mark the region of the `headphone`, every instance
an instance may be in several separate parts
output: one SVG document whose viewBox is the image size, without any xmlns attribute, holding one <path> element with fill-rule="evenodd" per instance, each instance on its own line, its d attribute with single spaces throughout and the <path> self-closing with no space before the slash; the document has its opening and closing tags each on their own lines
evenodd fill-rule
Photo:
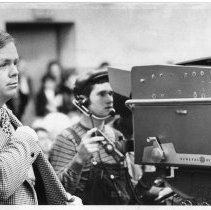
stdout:
<svg viewBox="0 0 211 210">
<path fill-rule="evenodd" d="M 91 83 L 100 79 L 104 79 L 105 77 L 108 81 L 108 72 L 106 71 L 90 71 L 85 75 L 77 80 L 76 79 L 75 86 L 73 92 L 74 95 L 76 100 L 73 100 L 73 104 L 83 113 L 88 116 L 92 118 L 92 117 L 96 119 L 103 120 L 115 115 L 115 111 L 113 108 L 107 116 L 103 117 L 99 117 L 95 115 L 88 110 L 88 105 L 89 107 L 90 102 L 89 98 L 83 94 L 84 90 L 86 90 L 86 86 L 90 83 Z"/>
<path fill-rule="evenodd" d="M 83 106 L 88 107 L 89 103 L 89 99 L 84 95 L 79 95 L 75 96 L 75 97 L 79 105 Z"/>
<path fill-rule="evenodd" d="M 75 98 L 72 102 L 74 106 L 84 114 L 87 116 L 91 117 L 92 119 L 92 117 L 99 120 L 103 120 L 107 119 L 111 117 L 114 117 L 115 113 L 115 109 L 113 107 L 112 109 L 107 116 L 103 117 L 99 117 L 95 115 L 91 112 L 90 112 L 88 108 L 87 108 L 89 101 L 87 97 L 84 97 L 82 100 L 82 98 L 78 100 L 76 99 Z"/>
</svg>

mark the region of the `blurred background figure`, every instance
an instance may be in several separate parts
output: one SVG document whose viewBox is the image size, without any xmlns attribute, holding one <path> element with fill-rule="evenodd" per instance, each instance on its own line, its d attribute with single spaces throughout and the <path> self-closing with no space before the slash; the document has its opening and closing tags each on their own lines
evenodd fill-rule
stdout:
<svg viewBox="0 0 211 210">
<path fill-rule="evenodd" d="M 70 117 L 60 112 L 53 112 L 48 114 L 44 117 L 38 117 L 32 122 L 32 126 L 33 128 L 37 128 L 41 127 L 48 131 L 48 134 L 54 143 L 55 137 L 63 130 L 71 125 L 75 123 L 79 120 L 79 116 L 77 115 Z"/>
<path fill-rule="evenodd" d="M 50 61 L 46 72 L 43 76 L 41 82 L 41 87 L 36 95 L 35 106 L 35 118 L 32 122 L 32 127 L 38 127 L 42 124 L 45 129 L 46 129 L 53 139 L 63 130 L 74 123 L 76 123 L 79 119 L 79 114 L 75 107 L 72 103 L 73 95 L 73 85 L 77 74 L 75 70 L 69 69 L 64 72 L 61 67 L 57 61 Z"/>
<path fill-rule="evenodd" d="M 29 69 L 28 68 L 26 60 L 25 61 L 22 57 L 19 61 L 18 65 L 19 75 L 19 89 L 16 98 L 10 100 L 7 104 L 8 106 L 18 118 L 21 121 L 23 116 L 30 99 L 33 99 L 34 94 L 33 91 L 32 84 L 32 80 L 29 75 L 28 72 Z"/>
<path fill-rule="evenodd" d="M 36 115 L 40 117 L 44 117 L 48 114 L 52 112 L 56 112 L 58 111 L 58 107 L 62 105 L 62 98 L 61 94 L 58 93 L 57 89 L 57 85 L 55 77 L 49 74 L 47 74 L 43 76 L 41 84 L 41 87 L 36 96 L 35 105 Z"/>
<path fill-rule="evenodd" d="M 110 64 L 106 61 L 102 62 L 97 68 L 97 70 L 106 70 L 109 65 L 110 67 Z"/>
<path fill-rule="evenodd" d="M 19 83 L 20 81 L 19 90 L 19 108 L 17 114 L 17 115 L 21 120 L 23 115 L 27 105 L 28 105 L 30 99 L 33 99 L 34 95 L 33 89 L 32 86 L 32 79 L 29 77 L 28 70 L 27 62 L 23 59 L 22 58 L 19 62 L 18 66 L 19 70 Z"/>
<path fill-rule="evenodd" d="M 62 80 L 63 72 L 61 65 L 60 65 L 59 61 L 55 60 L 53 60 L 48 63 L 46 75 L 49 75 L 55 78 L 56 85 L 56 89 L 59 93 L 62 84 Z"/>
<path fill-rule="evenodd" d="M 48 131 L 46 131 L 48 130 L 42 127 L 38 127 L 34 129 L 38 136 L 39 143 L 42 149 L 42 150 L 48 159 L 49 156 L 49 153 L 52 147 L 53 143 L 53 141 Z"/>
<path fill-rule="evenodd" d="M 37 95 L 36 99 L 36 103 L 35 107 L 37 116 L 42 117 L 46 116 L 48 113 L 55 112 L 60 112 L 68 115 L 75 111 L 76 110 L 72 103 L 73 95 L 72 90 L 73 92 L 73 85 L 77 74 L 75 69 L 69 69 L 65 71 L 63 69 L 59 63 L 58 61 L 54 60 L 50 61 L 47 67 L 47 70 L 42 79 L 41 83 L 41 87 Z"/>
<path fill-rule="evenodd" d="M 75 107 L 72 103 L 72 101 L 74 98 L 73 92 L 74 84 L 75 80 L 77 75 L 75 70 L 69 70 L 71 71 L 66 71 L 64 75 L 63 74 L 62 82 L 60 86 L 60 88 L 59 92 L 62 96 L 62 105 L 57 109 L 61 112 L 68 115 L 71 115 L 76 112 L 76 108 Z"/>
<path fill-rule="evenodd" d="M 126 97 L 118 94 L 116 93 L 114 93 L 114 108 L 116 111 L 116 115 L 114 120 L 113 123 L 114 128 L 122 132 L 126 139 L 131 140 L 133 136 L 133 129 L 132 114 L 131 110 L 128 109 L 125 104 L 126 100 L 130 99 Z"/>
</svg>

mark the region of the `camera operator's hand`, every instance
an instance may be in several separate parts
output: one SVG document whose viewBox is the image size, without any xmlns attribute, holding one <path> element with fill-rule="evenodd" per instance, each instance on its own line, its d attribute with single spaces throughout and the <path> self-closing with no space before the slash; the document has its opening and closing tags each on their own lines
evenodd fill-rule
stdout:
<svg viewBox="0 0 211 210">
<path fill-rule="evenodd" d="M 82 139 L 80 144 L 79 147 L 78 151 L 77 156 L 78 161 L 83 164 L 91 158 L 93 153 L 99 151 L 99 142 L 104 140 L 104 137 L 100 136 L 95 136 L 95 132 L 97 131 L 97 128 L 92 128 L 94 129 L 89 130 Z"/>
</svg>

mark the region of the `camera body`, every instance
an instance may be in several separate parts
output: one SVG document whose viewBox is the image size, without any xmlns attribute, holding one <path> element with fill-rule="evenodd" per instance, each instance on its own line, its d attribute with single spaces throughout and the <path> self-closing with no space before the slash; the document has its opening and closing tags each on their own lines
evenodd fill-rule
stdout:
<svg viewBox="0 0 211 210">
<path fill-rule="evenodd" d="M 159 65 L 155 66 L 149 66 L 133 67 L 131 74 L 131 90 L 132 99 L 128 102 L 132 104 L 135 146 L 135 159 L 136 163 L 141 164 L 169 165 L 176 166 L 192 166 L 207 167 L 211 166 L 211 149 L 210 138 L 211 134 L 209 126 L 211 122 L 211 68 L 197 67 L 188 67 L 172 65 Z M 159 147 L 159 144 L 165 155 L 165 158 L 159 158 L 153 153 L 153 149 Z M 148 141 L 149 137 L 154 137 L 154 140 Z"/>
<path fill-rule="evenodd" d="M 133 116 L 133 128 L 135 159 L 135 163 L 141 165 L 154 165 L 160 171 L 164 171 L 160 175 L 167 181 L 176 192 L 190 198 L 196 198 L 198 203 L 211 203 L 211 197 L 209 192 L 211 187 L 211 182 L 209 181 L 211 165 L 211 132 L 210 128 L 211 122 L 211 68 L 207 67 L 197 66 L 167 65 L 150 65 L 146 66 L 135 66 L 129 71 L 112 68 L 108 69 L 109 75 L 113 79 L 109 79 L 114 90 L 122 94 L 121 85 L 129 81 L 130 85 L 125 85 L 131 89 L 124 92 L 130 99 L 126 101 L 126 105 L 130 108 Z"/>
</svg>

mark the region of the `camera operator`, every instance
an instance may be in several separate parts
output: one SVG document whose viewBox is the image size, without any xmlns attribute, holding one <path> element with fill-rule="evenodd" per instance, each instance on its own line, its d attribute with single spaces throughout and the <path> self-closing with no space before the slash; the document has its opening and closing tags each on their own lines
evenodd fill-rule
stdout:
<svg viewBox="0 0 211 210">
<path fill-rule="evenodd" d="M 115 158 L 112 153 L 108 152 L 105 147 L 105 136 L 116 145 L 118 144 L 120 149 L 124 139 L 121 133 L 105 123 L 105 120 L 112 116 L 113 108 L 113 92 L 108 79 L 108 71 L 92 71 L 83 75 L 76 80 L 75 85 L 74 94 L 80 107 L 83 107 L 88 114 L 83 113 L 79 122 L 63 131 L 57 138 L 50 155 L 50 159 L 51 163 L 58 175 L 66 190 L 82 198 L 83 204 L 92 205 L 127 205 L 135 203 L 131 180 L 127 168 L 122 160 Z M 99 131 L 103 132 L 103 135 L 98 135 Z"/>
</svg>

